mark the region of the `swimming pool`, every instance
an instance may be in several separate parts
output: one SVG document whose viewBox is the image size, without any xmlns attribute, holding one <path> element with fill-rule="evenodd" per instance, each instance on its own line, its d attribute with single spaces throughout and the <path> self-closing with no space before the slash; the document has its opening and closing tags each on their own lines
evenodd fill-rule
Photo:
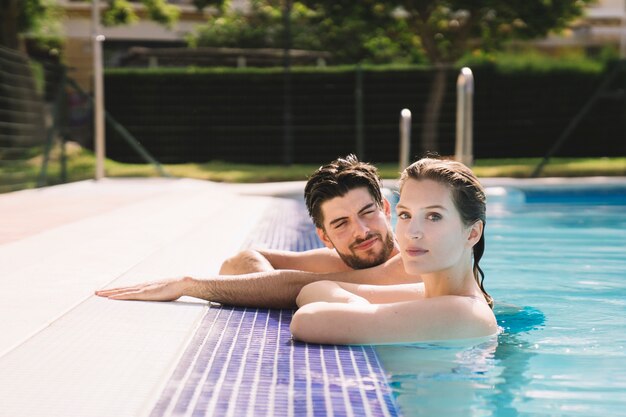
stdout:
<svg viewBox="0 0 626 417">
<path fill-rule="evenodd" d="M 489 188 L 485 257 L 481 263 L 486 274 L 485 287 L 496 299 L 495 311 L 503 332 L 493 340 L 473 346 L 432 345 L 380 346 L 377 351 L 404 416 L 626 416 L 626 186 L 597 186 L 590 187 L 567 187 Z"/>
</svg>

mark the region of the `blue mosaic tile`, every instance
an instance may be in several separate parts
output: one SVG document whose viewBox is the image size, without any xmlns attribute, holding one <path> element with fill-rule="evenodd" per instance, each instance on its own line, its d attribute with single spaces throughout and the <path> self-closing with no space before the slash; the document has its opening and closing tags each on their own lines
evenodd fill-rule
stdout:
<svg viewBox="0 0 626 417">
<path fill-rule="evenodd" d="M 373 346 L 349 346 L 317 345 L 292 341 L 289 327 L 293 310 L 255 309 L 212 305 L 207 310 L 186 350 L 151 413 L 150 417 L 189 416 L 266 416 L 270 417 L 315 416 L 381 416 L 390 417 L 400 415 Z M 264 245 L 275 249 L 306 250 L 321 246 L 302 203 L 291 200 L 279 200 L 248 240 L 247 245 Z"/>
</svg>

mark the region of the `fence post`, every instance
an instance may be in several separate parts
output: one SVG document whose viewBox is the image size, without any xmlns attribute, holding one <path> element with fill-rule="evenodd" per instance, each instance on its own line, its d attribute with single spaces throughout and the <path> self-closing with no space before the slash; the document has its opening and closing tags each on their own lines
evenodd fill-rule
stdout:
<svg viewBox="0 0 626 417">
<path fill-rule="evenodd" d="M 283 165 L 291 165 L 294 161 L 294 139 L 293 135 L 292 94 L 291 53 L 292 44 L 291 21 L 292 0 L 284 0 L 282 15 L 284 27 L 284 44 L 283 55 L 284 85 L 283 121 L 284 125 L 283 138 Z"/>
<path fill-rule="evenodd" d="M 100 12 L 99 7 L 100 5 L 98 0 L 92 0 L 92 42 L 94 91 L 93 93 L 94 103 L 94 128 L 96 161 L 95 178 L 97 180 L 104 178 L 105 174 L 104 164 L 105 154 L 105 135 L 103 74 L 102 61 L 102 43 L 104 40 L 104 36 L 100 34 Z"/>
<path fill-rule="evenodd" d="M 405 108 L 401 111 L 400 122 L 400 142 L 399 146 L 400 150 L 399 161 L 399 171 L 401 172 L 409 165 L 410 159 L 410 149 L 411 127 L 411 111 Z"/>
<path fill-rule="evenodd" d="M 363 115 L 363 71 L 361 66 L 359 63 L 356 68 L 355 93 L 355 107 L 356 141 L 356 151 L 357 157 L 361 160 L 365 159 L 364 133 L 363 124 L 364 120 Z"/>
<path fill-rule="evenodd" d="M 461 70 L 457 79 L 457 103 L 455 159 L 470 167 L 473 163 L 473 106 L 474 80 L 472 72 L 470 68 L 464 66 Z"/>
</svg>

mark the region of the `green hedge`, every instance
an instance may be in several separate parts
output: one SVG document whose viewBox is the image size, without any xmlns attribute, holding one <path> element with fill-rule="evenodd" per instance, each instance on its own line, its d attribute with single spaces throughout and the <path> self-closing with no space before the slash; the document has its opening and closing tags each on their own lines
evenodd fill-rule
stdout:
<svg viewBox="0 0 626 417">
<path fill-rule="evenodd" d="M 258 163 L 278 163 L 282 161 L 284 129 L 284 72 L 282 68 L 244 69 L 185 68 L 181 69 L 119 69 L 106 71 L 106 108 L 162 162 L 198 162 L 212 160 Z M 480 66 L 472 66 L 475 80 L 474 121 L 474 154 L 478 158 L 527 157 L 543 156 L 594 92 L 607 72 L 600 65 L 579 67 L 564 60 L 550 68 L 545 64 L 500 66 L 483 62 Z M 356 67 L 329 67 L 325 68 L 293 68 L 291 74 L 291 94 L 295 163 L 319 163 L 356 150 L 356 106 L 355 91 L 357 72 Z M 429 67 L 362 67 L 365 158 L 375 162 L 390 162 L 398 159 L 398 120 L 401 109 L 409 108 L 413 113 L 412 146 L 414 156 L 424 153 L 420 141 L 423 114 L 434 72 Z M 558 156 L 625 156 L 625 108 L 623 95 L 614 94 L 598 103 L 583 121 Z M 438 128 L 440 154 L 454 153 L 457 68 L 447 71 L 447 87 Z M 112 129 L 107 129 L 107 153 L 115 159 L 130 162 L 140 160 Z M 622 71 L 613 86 L 615 91 L 626 88 L 626 71 Z"/>
</svg>

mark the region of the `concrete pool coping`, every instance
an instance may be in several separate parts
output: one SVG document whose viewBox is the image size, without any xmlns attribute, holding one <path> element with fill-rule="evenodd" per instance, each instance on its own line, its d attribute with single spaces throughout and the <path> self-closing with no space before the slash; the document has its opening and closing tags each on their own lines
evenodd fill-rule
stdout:
<svg viewBox="0 0 626 417">
<path fill-rule="evenodd" d="M 217 272 L 222 259 L 238 250 L 246 236 L 272 201 L 269 197 L 241 196 L 224 185 L 185 179 L 108 179 L 99 182 L 89 181 L 0 195 L 0 209 L 3 219 L 0 234 L 0 314 L 4 318 L 0 323 L 0 389 L 3 396 L 0 416 L 134 416 L 147 414 L 206 308 L 206 302 L 190 298 L 171 303 L 134 303 L 114 302 L 92 295 L 95 289 L 187 274 L 201 276 Z"/>
<path fill-rule="evenodd" d="M 597 176 L 593 177 L 575 177 L 571 178 L 557 177 L 535 178 L 519 178 L 501 177 L 479 178 L 484 187 L 511 187 L 523 189 L 531 189 L 557 187 L 565 188 L 586 186 L 603 187 L 626 186 L 626 177 L 618 177 Z M 283 182 L 256 184 L 231 184 L 233 190 L 245 195 L 261 195 L 279 197 L 303 197 L 303 191 L 306 181 L 292 181 L 290 182 Z M 397 189 L 397 179 L 384 179 L 383 184 L 385 187 L 393 190 Z"/>
<path fill-rule="evenodd" d="M 208 311 L 213 309 L 206 301 L 185 297 L 171 303 L 114 301 L 94 296 L 93 290 L 182 275 L 203 276 L 217 274 L 223 259 L 239 250 L 253 230 L 281 198 L 241 194 L 233 186 L 189 179 L 106 179 L 101 181 L 85 181 L 40 189 L 27 190 L 0 195 L 0 316 L 0 390 L 2 397 L 0 416 L 147 416 L 151 414 Z M 389 389 L 380 398 L 390 398 Z M 377 415 L 396 415 L 387 411 Z M 374 409 L 385 402 L 376 401 Z M 370 395 L 362 393 L 364 401 Z"/>
<path fill-rule="evenodd" d="M 89 181 L 0 195 L 0 315 L 4 318 L 0 323 L 0 389 L 3 397 L 0 416 L 126 416 L 148 415 L 206 309 L 206 302 L 187 298 L 171 303 L 142 303 L 114 302 L 93 296 L 93 291 L 104 286 L 123 285 L 169 276 L 215 274 L 224 258 L 238 250 L 275 197 L 301 196 L 304 182 L 245 185 L 221 184 L 189 179 L 107 179 L 99 182 Z M 592 177 L 588 178 L 530 180 L 491 178 L 482 180 L 487 187 L 626 186 L 625 177 Z M 385 181 L 386 186 L 393 188 L 396 181 Z"/>
</svg>

